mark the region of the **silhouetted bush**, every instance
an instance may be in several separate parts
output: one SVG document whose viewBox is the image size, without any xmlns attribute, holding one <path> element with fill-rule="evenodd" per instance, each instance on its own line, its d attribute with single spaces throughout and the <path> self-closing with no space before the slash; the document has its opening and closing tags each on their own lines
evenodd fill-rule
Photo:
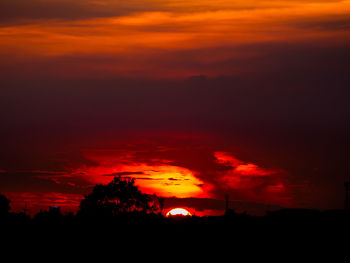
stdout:
<svg viewBox="0 0 350 263">
<path fill-rule="evenodd" d="M 0 195 L 0 216 L 4 216 L 7 215 L 10 209 L 10 200 L 6 198 L 7 197 L 1 194 Z"/>
<path fill-rule="evenodd" d="M 162 200 L 155 195 L 150 195 L 142 193 L 134 184 L 134 179 L 130 178 L 115 177 L 112 182 L 106 185 L 99 184 L 95 186 L 92 193 L 86 196 L 81 202 L 78 213 L 79 216 L 96 216 L 109 217 L 117 215 L 135 215 L 158 214 L 162 212 Z"/>
</svg>

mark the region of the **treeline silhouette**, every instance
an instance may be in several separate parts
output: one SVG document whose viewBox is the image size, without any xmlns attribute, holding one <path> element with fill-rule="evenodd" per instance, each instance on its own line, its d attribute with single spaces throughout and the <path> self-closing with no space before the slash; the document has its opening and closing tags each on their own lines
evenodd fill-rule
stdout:
<svg viewBox="0 0 350 263">
<path fill-rule="evenodd" d="M 65 238 L 77 237 L 82 238 L 103 238 L 107 236 L 124 240 L 129 240 L 137 238 L 152 239 L 191 237 L 202 238 L 225 236 L 229 237 L 236 236 L 245 237 L 261 235 L 295 236 L 307 234 L 311 238 L 333 234 L 350 233 L 350 215 L 349 210 L 337 210 L 323 211 L 303 209 L 287 209 L 267 212 L 267 216 L 252 216 L 245 213 L 239 214 L 229 208 L 224 215 L 203 217 L 191 216 L 186 217 L 182 216 L 165 217 L 163 214 L 164 200 L 156 196 L 143 193 L 136 187 L 132 178 L 115 177 L 109 184 L 103 185 L 99 184 L 94 187 L 91 193 L 87 195 L 82 199 L 77 213 L 62 214 L 60 207 L 51 207 L 47 210 L 41 211 L 32 218 L 24 212 L 16 213 L 10 211 L 10 200 L 0 194 L 0 220 L 2 233 L 15 233 L 30 236 L 40 236 L 44 238 L 60 237 Z"/>
</svg>

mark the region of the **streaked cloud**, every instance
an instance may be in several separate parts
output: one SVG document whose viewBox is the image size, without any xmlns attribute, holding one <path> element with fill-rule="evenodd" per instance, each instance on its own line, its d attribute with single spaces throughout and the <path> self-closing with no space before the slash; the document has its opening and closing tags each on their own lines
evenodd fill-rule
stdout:
<svg viewBox="0 0 350 263">
<path fill-rule="evenodd" d="M 350 4 L 345 1 L 221 1 L 214 5 L 206 1 L 198 5 L 197 1 L 95 1 L 35 1 L 32 7 L 27 0 L 18 3 L 6 1 L 7 5 L 14 5 L 23 8 L 26 2 L 36 12 L 26 11 L 29 15 L 34 15 L 38 12 L 45 14 L 46 18 L 20 25 L 16 23 L 7 22 L 0 30 L 0 43 L 3 72 L 9 72 L 35 70 L 26 74 L 32 75 L 40 73 L 44 75 L 79 78 L 86 76 L 102 77 L 109 76 L 170 78 L 204 74 L 208 76 L 231 75 L 239 75 L 246 70 L 241 64 L 248 63 L 252 57 L 258 59 L 265 54 L 263 49 L 259 49 L 242 52 L 242 46 L 261 45 L 280 46 L 293 44 L 302 45 L 309 43 L 332 46 L 350 42 L 349 25 Z M 55 13 L 62 9 L 62 14 L 71 14 L 65 6 L 71 6 L 72 20 L 56 19 Z M 229 61 L 238 61 L 237 65 L 231 67 Z M 106 10 L 102 15 L 95 14 L 99 10 Z M 45 7 L 53 12 L 50 19 L 50 12 L 45 12 Z M 216 51 L 208 56 L 206 52 L 210 50 Z M 13 15 L 17 12 L 7 11 L 6 13 Z M 85 16 L 84 10 L 92 11 Z M 63 5 L 61 9 L 54 5 Z M 43 5 L 42 9 L 35 5 Z M 114 8 L 120 11 L 114 12 Z"/>
</svg>

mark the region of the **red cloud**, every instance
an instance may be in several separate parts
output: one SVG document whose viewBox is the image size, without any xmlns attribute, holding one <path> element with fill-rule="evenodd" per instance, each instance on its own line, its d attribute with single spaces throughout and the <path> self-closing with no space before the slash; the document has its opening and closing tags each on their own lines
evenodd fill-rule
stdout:
<svg viewBox="0 0 350 263">
<path fill-rule="evenodd" d="M 221 184 L 220 189 L 233 194 L 236 198 L 240 198 L 256 202 L 263 202 L 287 205 L 290 205 L 292 201 L 289 191 L 286 185 L 286 171 L 278 169 L 264 168 L 252 163 L 242 161 L 225 152 L 215 152 L 214 154 L 217 163 L 225 166 L 228 168 L 226 171 L 218 173 L 217 182 Z"/>
<path fill-rule="evenodd" d="M 233 168 L 233 172 L 238 176 L 269 176 L 274 174 L 284 172 L 280 170 L 270 169 L 264 168 L 252 163 L 246 163 L 235 158 L 226 153 L 222 152 L 215 152 L 214 155 L 217 160 L 218 163 L 230 166 Z"/>
</svg>

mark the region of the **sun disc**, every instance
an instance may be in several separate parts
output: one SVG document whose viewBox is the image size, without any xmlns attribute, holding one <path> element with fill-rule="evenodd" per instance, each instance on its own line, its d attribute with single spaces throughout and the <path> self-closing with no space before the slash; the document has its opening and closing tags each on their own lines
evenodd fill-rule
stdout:
<svg viewBox="0 0 350 263">
<path fill-rule="evenodd" d="M 166 214 L 167 217 L 172 216 L 191 216 L 191 213 L 185 209 L 181 208 L 175 208 L 171 210 Z"/>
</svg>

